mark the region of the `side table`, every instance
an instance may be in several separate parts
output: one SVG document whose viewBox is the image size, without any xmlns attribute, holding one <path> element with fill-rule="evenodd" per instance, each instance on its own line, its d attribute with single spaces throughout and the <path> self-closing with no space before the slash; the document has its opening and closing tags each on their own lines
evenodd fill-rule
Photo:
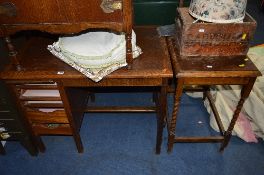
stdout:
<svg viewBox="0 0 264 175">
<path fill-rule="evenodd" d="M 249 95 L 256 79 L 261 74 L 250 59 L 244 56 L 228 57 L 206 57 L 196 56 L 190 57 L 180 56 L 176 47 L 174 39 L 171 37 L 167 39 L 174 74 L 177 79 L 177 82 L 175 90 L 173 112 L 170 121 L 167 118 L 168 124 L 168 152 L 173 151 L 173 144 L 177 142 L 221 142 L 220 152 L 224 150 L 230 140 L 233 129 L 244 102 Z M 179 110 L 181 96 L 185 87 L 190 85 L 196 85 L 201 86 L 205 96 L 209 101 L 218 125 L 220 132 L 220 136 L 192 137 L 176 137 L 176 129 L 177 113 Z M 239 101 L 234 112 L 233 117 L 227 130 L 224 129 L 219 115 L 216 109 L 211 96 L 207 90 L 212 85 L 241 85 L 242 87 L 240 100 Z"/>
</svg>

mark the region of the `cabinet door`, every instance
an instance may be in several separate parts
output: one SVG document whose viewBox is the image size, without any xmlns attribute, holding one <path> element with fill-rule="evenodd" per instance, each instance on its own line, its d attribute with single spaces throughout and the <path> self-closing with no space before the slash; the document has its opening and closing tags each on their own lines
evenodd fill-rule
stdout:
<svg viewBox="0 0 264 175">
<path fill-rule="evenodd" d="M 1 9 L 0 18 L 0 23 L 3 24 L 26 24 L 26 23 L 30 24 L 47 23 L 66 22 L 66 17 L 65 19 L 64 13 L 59 4 L 59 1 L 51 0 L 0 0 L 0 11 Z M 11 15 L 7 16 L 10 11 Z"/>
<path fill-rule="evenodd" d="M 66 13 L 67 19 L 71 22 L 117 22 L 119 23 L 123 21 L 122 13 L 122 9 L 118 9 L 113 11 L 113 12 L 108 13 L 104 12 L 102 7 L 101 6 L 101 2 L 102 4 L 103 0 L 59 0 L 60 3 L 63 7 Z M 122 0 L 110 0 L 113 2 L 118 3 L 122 5 Z"/>
</svg>

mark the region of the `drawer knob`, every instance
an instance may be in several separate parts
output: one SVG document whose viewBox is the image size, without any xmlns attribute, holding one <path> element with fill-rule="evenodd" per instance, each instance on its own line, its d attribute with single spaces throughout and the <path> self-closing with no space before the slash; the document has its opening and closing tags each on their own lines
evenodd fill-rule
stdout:
<svg viewBox="0 0 264 175">
<path fill-rule="evenodd" d="M 0 15 L 5 15 L 9 17 L 15 17 L 17 14 L 16 6 L 12 3 L 8 2 L 4 2 L 6 3 L 1 3 L 0 6 Z"/>
<path fill-rule="evenodd" d="M 112 0 L 102 0 L 102 2 L 100 6 L 102 8 L 105 13 L 111 13 L 115 11 L 116 10 L 121 10 L 122 8 L 122 1 Z"/>
<path fill-rule="evenodd" d="M 52 123 L 51 124 L 47 124 L 46 127 L 49 129 L 55 129 L 59 127 L 60 125 L 61 124 Z"/>
</svg>

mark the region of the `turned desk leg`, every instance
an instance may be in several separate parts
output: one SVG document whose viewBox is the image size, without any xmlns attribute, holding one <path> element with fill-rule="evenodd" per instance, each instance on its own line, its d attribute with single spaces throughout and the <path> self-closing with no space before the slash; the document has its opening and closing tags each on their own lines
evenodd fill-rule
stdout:
<svg viewBox="0 0 264 175">
<path fill-rule="evenodd" d="M 180 78 L 179 78 L 177 82 L 176 88 L 174 96 L 174 105 L 173 110 L 172 117 L 169 123 L 169 131 L 168 144 L 168 148 L 167 152 L 171 153 L 170 152 L 172 151 L 174 142 L 176 128 L 177 114 L 179 109 L 180 101 L 183 90 L 184 80 Z"/>
<path fill-rule="evenodd" d="M 92 103 L 96 102 L 95 101 L 95 94 L 93 93 L 89 93 L 89 97 L 90 97 Z"/>
<path fill-rule="evenodd" d="M 165 85 L 161 87 L 159 95 L 158 100 L 154 100 L 156 101 L 157 111 L 157 130 L 156 147 L 156 154 L 160 154 L 161 150 L 161 148 L 163 132 L 165 118 L 167 117 L 167 85 Z"/>
<path fill-rule="evenodd" d="M 132 30 L 131 32 L 126 34 L 126 60 L 128 65 L 128 69 L 131 69 L 132 67 L 133 56 L 132 49 L 132 42 L 131 44 L 132 38 Z"/>
<path fill-rule="evenodd" d="M 17 50 L 16 52 L 15 48 L 12 43 L 10 37 L 5 37 L 5 39 L 4 39 L 8 49 L 9 55 L 10 59 L 11 57 L 12 64 L 16 67 L 17 71 L 20 71 L 21 70 L 21 66 L 19 60 L 18 62 L 17 54 Z"/>
<path fill-rule="evenodd" d="M 252 78 L 248 81 L 250 82 L 246 85 L 243 85 L 241 92 L 241 96 L 236 108 L 235 113 L 234 111 L 233 117 L 227 130 L 224 134 L 224 140 L 221 145 L 220 150 L 222 152 L 228 144 L 232 135 L 232 131 L 234 127 L 240 112 L 246 99 L 249 95 L 256 79 L 257 78 Z"/>
</svg>

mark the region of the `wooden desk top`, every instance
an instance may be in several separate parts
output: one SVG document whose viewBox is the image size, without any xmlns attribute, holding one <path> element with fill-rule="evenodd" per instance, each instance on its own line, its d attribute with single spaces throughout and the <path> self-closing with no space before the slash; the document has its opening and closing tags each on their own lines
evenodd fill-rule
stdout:
<svg viewBox="0 0 264 175">
<path fill-rule="evenodd" d="M 47 50 L 47 45 L 52 43 L 55 41 L 53 39 L 40 37 L 38 38 L 33 38 L 24 45 L 25 46 L 18 51 L 18 57 L 21 61 L 23 71 L 16 71 L 14 67 L 11 65 L 6 66 L 3 72 L 1 72 L 0 77 L 7 80 L 23 80 L 36 79 L 40 80 L 55 79 L 88 79 L 88 78 L 54 56 Z M 170 60 L 165 38 L 159 38 L 155 27 L 135 27 L 135 31 L 137 35 L 137 45 L 142 48 L 143 54 L 134 60 L 132 65 L 133 69 L 129 70 L 125 68 L 120 69 L 112 73 L 103 79 L 124 78 L 152 78 L 173 77 Z M 64 75 L 59 75 L 57 71 L 64 71 Z"/>
<path fill-rule="evenodd" d="M 170 51 L 172 64 L 174 71 L 176 77 L 184 77 L 188 78 L 197 77 L 219 77 L 223 78 L 228 77 L 254 77 L 261 76 L 261 74 L 252 61 L 248 58 L 244 56 L 228 57 L 208 57 L 191 56 L 193 57 L 181 56 L 179 55 L 175 43 L 175 41 L 171 36 L 168 40 L 168 46 Z"/>
</svg>

